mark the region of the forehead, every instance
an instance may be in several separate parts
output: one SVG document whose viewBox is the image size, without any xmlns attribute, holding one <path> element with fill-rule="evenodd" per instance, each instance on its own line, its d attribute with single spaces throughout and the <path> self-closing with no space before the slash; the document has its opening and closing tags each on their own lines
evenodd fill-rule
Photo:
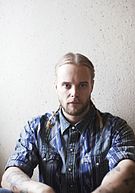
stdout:
<svg viewBox="0 0 135 193">
<path fill-rule="evenodd" d="M 56 71 L 57 76 L 57 80 L 62 81 L 80 81 L 78 80 L 83 81 L 89 81 L 91 78 L 91 74 L 90 70 L 87 66 L 83 65 L 67 64 L 63 64 L 65 65 L 62 65 L 57 68 L 57 73 Z"/>
</svg>

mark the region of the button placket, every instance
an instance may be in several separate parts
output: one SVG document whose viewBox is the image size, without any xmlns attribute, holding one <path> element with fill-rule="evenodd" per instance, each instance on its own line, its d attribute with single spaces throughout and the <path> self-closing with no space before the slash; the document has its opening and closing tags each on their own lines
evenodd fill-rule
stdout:
<svg viewBox="0 0 135 193">
<path fill-rule="evenodd" d="M 75 164 L 75 159 L 76 155 L 75 157 L 77 147 L 76 147 L 78 143 L 79 137 L 79 133 L 76 127 L 75 126 L 71 126 L 69 131 L 70 133 L 69 132 L 69 137 L 67 147 L 67 163 L 66 161 L 67 174 L 66 172 L 68 187 L 68 193 L 70 193 L 75 192 L 77 187 L 75 186 L 74 182 L 76 177 Z"/>
</svg>

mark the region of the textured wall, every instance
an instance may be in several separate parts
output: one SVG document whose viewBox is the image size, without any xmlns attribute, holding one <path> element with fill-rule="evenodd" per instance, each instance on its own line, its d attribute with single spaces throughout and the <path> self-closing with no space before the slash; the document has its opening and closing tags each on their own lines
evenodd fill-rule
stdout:
<svg viewBox="0 0 135 193">
<path fill-rule="evenodd" d="M 54 78 L 54 66 L 58 59 L 65 53 L 69 51 L 80 52 L 91 58 L 91 61 L 94 63 L 96 71 L 95 83 L 93 95 L 93 100 L 97 107 L 103 111 L 108 111 L 122 117 L 128 121 L 129 125 L 135 129 L 135 88 L 134 84 L 135 80 L 135 14 L 135 0 L 91 0 L 52 0 L 0 0 L 0 134 L 0 177 L 3 172 L 5 163 L 9 155 L 13 150 L 17 136 L 27 120 L 36 115 L 41 114 L 48 110 L 55 110 L 58 104 L 53 82 Z"/>
</svg>

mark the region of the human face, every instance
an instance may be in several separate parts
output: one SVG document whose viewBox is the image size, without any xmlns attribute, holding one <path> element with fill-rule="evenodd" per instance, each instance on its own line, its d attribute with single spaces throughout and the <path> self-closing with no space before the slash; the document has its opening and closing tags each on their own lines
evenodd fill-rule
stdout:
<svg viewBox="0 0 135 193">
<path fill-rule="evenodd" d="M 93 86 L 93 81 L 91 80 L 91 76 L 90 69 L 87 67 L 83 65 L 66 64 L 61 66 L 57 68 L 57 74 L 56 87 L 59 101 L 61 106 L 63 110 L 64 115 L 68 118 L 79 117 L 83 115 L 86 110 L 88 110 L 89 104 L 90 99 Z"/>
</svg>

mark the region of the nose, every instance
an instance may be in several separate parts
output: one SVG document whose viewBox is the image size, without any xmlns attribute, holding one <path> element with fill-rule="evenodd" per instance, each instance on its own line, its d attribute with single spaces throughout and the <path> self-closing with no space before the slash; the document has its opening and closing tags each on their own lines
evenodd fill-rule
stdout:
<svg viewBox="0 0 135 193">
<path fill-rule="evenodd" d="M 78 88 L 76 86 L 72 86 L 71 91 L 71 97 L 76 98 L 74 97 L 78 97 L 79 92 L 78 94 Z"/>
</svg>

